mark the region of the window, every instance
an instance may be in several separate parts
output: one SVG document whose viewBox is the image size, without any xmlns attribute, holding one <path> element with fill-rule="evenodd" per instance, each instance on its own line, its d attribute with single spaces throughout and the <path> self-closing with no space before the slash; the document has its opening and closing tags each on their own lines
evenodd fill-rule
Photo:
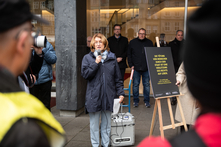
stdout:
<svg viewBox="0 0 221 147">
<path fill-rule="evenodd" d="M 55 34 L 54 28 L 50 28 L 50 34 Z"/>
<path fill-rule="evenodd" d="M 152 12 L 148 11 L 147 16 L 148 19 L 151 19 L 151 13 Z"/>
<path fill-rule="evenodd" d="M 53 10 L 54 9 L 54 5 L 53 7 L 54 4 L 53 1 L 49 1 L 48 4 L 48 9 Z"/>
<path fill-rule="evenodd" d="M 47 27 L 43 27 L 43 31 L 45 35 L 49 34 L 49 28 Z"/>
<path fill-rule="evenodd" d="M 45 1 L 41 1 L 40 9 L 45 9 Z"/>
<path fill-rule="evenodd" d="M 157 14 L 154 14 L 153 17 L 153 19 L 157 19 L 158 18 Z"/>
<path fill-rule="evenodd" d="M 142 0 L 145 2 L 143 3 L 148 3 L 148 0 Z"/>
<path fill-rule="evenodd" d="M 175 22 L 175 30 L 179 30 L 179 22 Z"/>
<path fill-rule="evenodd" d="M 135 32 L 138 32 L 138 25 L 136 23 L 135 28 Z"/>
<path fill-rule="evenodd" d="M 170 31 L 170 22 L 165 22 L 165 31 Z"/>
<path fill-rule="evenodd" d="M 174 3 L 175 7 L 179 7 L 180 5 L 180 3 L 178 2 L 176 2 Z"/>
<path fill-rule="evenodd" d="M 146 26 L 146 30 L 147 34 L 150 34 L 151 32 L 151 26 Z"/>
<path fill-rule="evenodd" d="M 179 12 L 175 12 L 175 17 L 179 17 Z"/>
<path fill-rule="evenodd" d="M 170 16 L 170 12 L 168 10 L 166 13 L 165 11 L 165 16 Z"/>
<path fill-rule="evenodd" d="M 33 8 L 35 9 L 39 9 L 39 2 L 34 2 L 34 4 Z"/>
<path fill-rule="evenodd" d="M 99 1 L 97 0 L 92 0 L 91 3 L 91 4 L 95 5 L 99 5 Z"/>
<path fill-rule="evenodd" d="M 94 27 L 91 28 L 92 32 L 92 35 L 96 34 L 95 33 Z"/>
<path fill-rule="evenodd" d="M 135 0 L 138 2 L 136 3 L 141 3 L 141 0 Z"/>
<path fill-rule="evenodd" d="M 153 32 L 156 33 L 157 33 L 158 27 L 159 26 L 153 26 Z"/>
</svg>

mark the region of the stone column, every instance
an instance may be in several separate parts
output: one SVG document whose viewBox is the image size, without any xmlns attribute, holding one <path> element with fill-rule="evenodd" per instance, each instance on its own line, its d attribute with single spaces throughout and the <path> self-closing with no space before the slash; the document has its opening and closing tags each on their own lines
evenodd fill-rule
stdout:
<svg viewBox="0 0 221 147">
<path fill-rule="evenodd" d="M 86 54 L 86 0 L 54 0 L 55 28 L 55 48 L 57 57 L 56 70 L 56 103 L 57 109 L 60 109 L 60 115 L 65 116 L 73 116 L 75 117 L 84 111 L 85 98 L 86 86 L 86 80 L 83 79 L 81 75 L 81 64 L 83 56 Z"/>
</svg>

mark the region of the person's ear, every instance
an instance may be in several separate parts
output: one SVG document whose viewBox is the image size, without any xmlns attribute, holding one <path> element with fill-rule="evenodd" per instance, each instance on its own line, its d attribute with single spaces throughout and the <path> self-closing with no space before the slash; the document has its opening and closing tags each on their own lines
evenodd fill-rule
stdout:
<svg viewBox="0 0 221 147">
<path fill-rule="evenodd" d="M 27 31 L 23 31 L 23 33 L 22 31 L 18 38 L 17 45 L 17 50 L 19 53 L 23 53 L 25 50 L 25 49 L 28 45 L 28 32 Z"/>
</svg>

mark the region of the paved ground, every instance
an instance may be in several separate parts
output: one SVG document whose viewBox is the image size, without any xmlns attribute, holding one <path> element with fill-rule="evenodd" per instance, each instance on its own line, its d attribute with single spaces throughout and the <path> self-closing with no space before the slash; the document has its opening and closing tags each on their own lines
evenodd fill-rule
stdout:
<svg viewBox="0 0 221 147">
<path fill-rule="evenodd" d="M 54 116 L 61 124 L 66 132 L 67 136 L 67 138 L 66 147 L 91 147 L 90 139 L 89 122 L 89 115 L 85 114 L 81 114 L 81 115 L 75 118 L 71 117 L 60 117 L 59 114 L 59 110 L 57 110 L 55 105 L 51 110 Z M 141 96 L 140 100 L 139 107 L 134 109 L 132 105 L 131 106 L 131 113 L 134 115 L 135 119 L 135 143 L 133 147 L 137 146 L 143 139 L 149 135 L 150 128 L 153 111 L 154 105 L 155 100 L 152 98 L 150 99 L 151 107 L 152 108 L 147 108 L 145 107 L 143 102 L 143 98 Z M 161 100 L 161 101 L 163 117 L 163 123 L 164 125 L 168 125 L 170 124 L 170 120 L 167 102 L 166 99 Z M 179 129 L 177 127 L 176 129 L 172 129 L 166 130 L 164 132 L 167 139 L 179 133 Z M 158 114 L 156 117 L 156 123 L 154 129 L 153 135 L 155 136 L 159 136 L 160 134 L 159 127 Z M 175 112 L 176 106 L 172 106 L 173 112 L 174 114 Z M 124 107 L 123 112 L 127 112 L 128 110 L 129 109 L 125 108 Z M 127 101 L 127 96 L 125 99 L 126 103 Z"/>
</svg>

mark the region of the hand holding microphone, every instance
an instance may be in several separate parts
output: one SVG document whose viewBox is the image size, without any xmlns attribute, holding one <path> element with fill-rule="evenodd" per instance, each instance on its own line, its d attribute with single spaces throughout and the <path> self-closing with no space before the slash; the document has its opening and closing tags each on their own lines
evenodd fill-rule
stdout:
<svg viewBox="0 0 221 147">
<path fill-rule="evenodd" d="M 97 50 L 97 56 L 95 61 L 97 64 L 101 62 L 102 57 L 101 56 L 101 50 Z"/>
</svg>

